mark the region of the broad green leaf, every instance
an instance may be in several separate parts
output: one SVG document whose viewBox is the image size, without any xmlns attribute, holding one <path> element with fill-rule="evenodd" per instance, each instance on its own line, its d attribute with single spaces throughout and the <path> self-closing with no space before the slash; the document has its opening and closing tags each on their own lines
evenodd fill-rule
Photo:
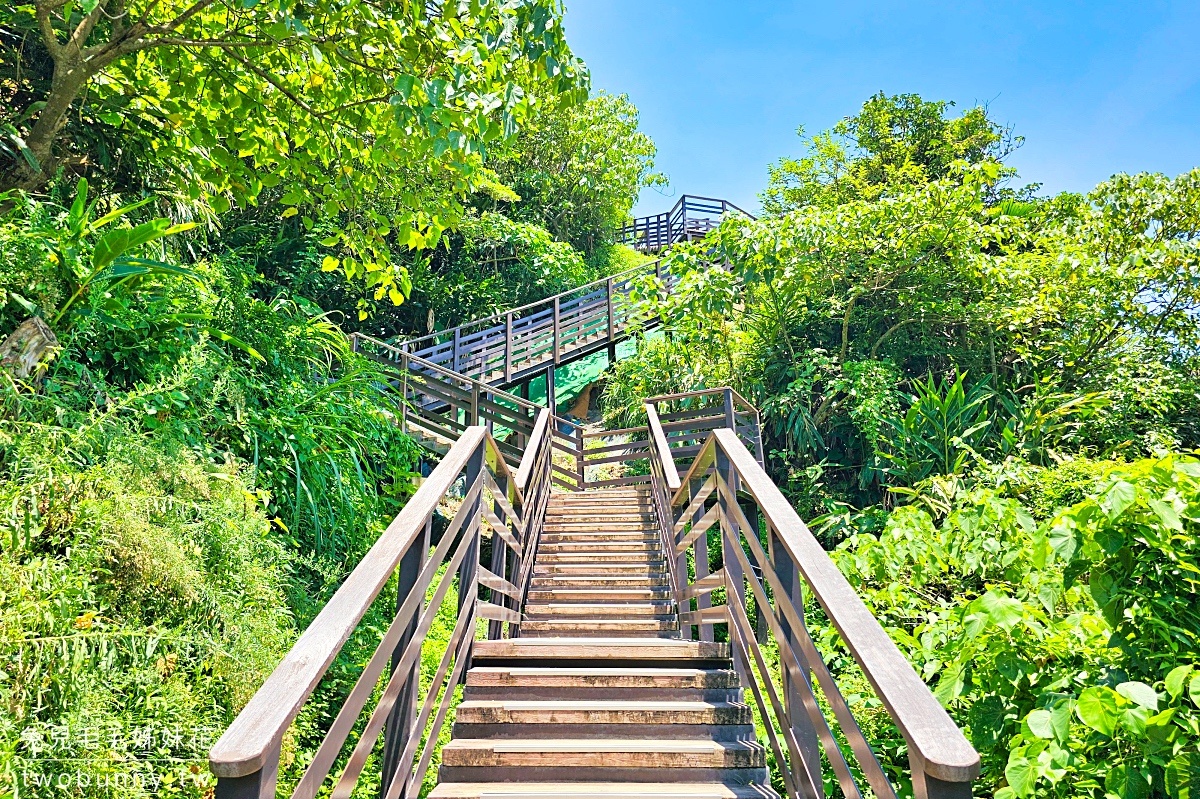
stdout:
<svg viewBox="0 0 1200 799">
<path fill-rule="evenodd" d="M 1114 519 L 1125 511 L 1136 500 L 1136 488 L 1127 481 L 1119 480 L 1105 492 L 1100 504 L 1109 519 Z"/>
<path fill-rule="evenodd" d="M 1024 613 L 1024 606 L 1020 601 L 997 593 L 993 591 L 989 591 L 974 602 L 980 610 L 984 613 L 996 624 L 1005 629 L 1010 629 L 1022 620 Z"/>
<path fill-rule="evenodd" d="M 1185 682 L 1191 673 L 1193 668 L 1191 665 L 1186 664 L 1173 668 L 1164 681 L 1165 688 L 1173 699 L 1178 699 L 1181 695 L 1184 689 Z"/>
<path fill-rule="evenodd" d="M 1116 689 L 1117 693 L 1142 707 L 1157 711 L 1159 700 L 1159 694 L 1150 686 L 1144 683 L 1136 681 L 1120 683 Z"/>
<path fill-rule="evenodd" d="M 1172 760 L 1165 769 L 1165 785 L 1168 795 L 1173 799 L 1200 799 L 1200 753 L 1193 751 L 1182 753 Z"/>
<path fill-rule="evenodd" d="M 1046 739 L 1054 739 L 1054 731 L 1051 712 L 1044 709 L 1033 710 L 1026 718 L 1025 721 L 1031 733 L 1039 738 Z"/>
<path fill-rule="evenodd" d="M 1110 768 L 1105 780 L 1105 787 L 1109 793 L 1123 799 L 1145 799 L 1149 794 L 1150 787 L 1149 782 L 1140 771 L 1128 764 L 1122 763 Z"/>
<path fill-rule="evenodd" d="M 1032 795 L 1037 781 L 1037 772 L 1036 763 L 1024 757 L 1016 756 L 1010 756 L 1004 772 L 1009 785 L 1021 799 Z"/>
<path fill-rule="evenodd" d="M 1076 712 L 1080 720 L 1085 724 L 1103 735 L 1111 737 L 1115 730 L 1119 720 L 1119 711 L 1115 694 L 1111 689 L 1100 686 L 1094 686 L 1086 689 L 1081 693 L 1076 706 Z"/>
</svg>

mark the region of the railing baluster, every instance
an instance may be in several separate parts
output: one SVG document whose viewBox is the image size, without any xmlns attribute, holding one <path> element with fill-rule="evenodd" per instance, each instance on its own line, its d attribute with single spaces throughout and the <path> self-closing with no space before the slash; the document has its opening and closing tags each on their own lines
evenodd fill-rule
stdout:
<svg viewBox="0 0 1200 799">
<path fill-rule="evenodd" d="M 782 673 L 785 703 L 795 736 L 813 780 L 819 791 L 823 788 L 820 764 L 820 745 L 817 732 L 805 713 L 799 689 L 785 668 Z M 804 609 L 799 573 L 795 563 L 784 553 L 781 557 L 777 554 L 781 548 L 775 530 L 768 530 L 768 557 L 788 600 L 802 617 Z M 812 681 L 811 673 L 797 644 L 796 635 L 784 613 L 776 613 L 776 619 L 783 632 L 785 640 L 801 661 L 810 685 Z"/>
<path fill-rule="evenodd" d="M 385 795 L 398 764 L 399 758 L 408 743 L 410 729 L 416 709 L 419 674 L 419 663 L 414 663 L 394 707 L 388 717 L 384 733 L 384 749 L 380 795 Z M 423 537 L 412 544 L 397 569 L 397 587 L 396 610 L 398 614 L 414 587 L 428 553 Z M 393 673 L 399 665 L 416 629 L 420 613 L 418 609 L 393 649 L 391 669 Z"/>
</svg>

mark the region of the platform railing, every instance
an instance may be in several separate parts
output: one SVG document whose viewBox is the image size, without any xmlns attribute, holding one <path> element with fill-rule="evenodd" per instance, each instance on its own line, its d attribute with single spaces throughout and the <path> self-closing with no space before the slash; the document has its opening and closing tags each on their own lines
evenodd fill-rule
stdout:
<svg viewBox="0 0 1200 799">
<path fill-rule="evenodd" d="M 514 476 L 485 426 L 467 428 L 210 751 L 210 768 L 217 777 L 216 799 L 274 799 L 281 786 L 295 799 L 313 799 L 317 796 L 349 797 L 361 779 L 382 735 L 381 798 L 416 797 L 431 762 L 457 686 L 461 684 L 480 622 L 487 622 L 485 635 L 491 639 L 519 635 L 524 586 L 528 582 L 549 494 L 550 441 L 548 412 L 540 415 L 519 473 Z M 295 786 L 278 785 L 281 748 L 287 731 L 389 582 L 396 580 L 396 608 L 387 627 Z M 430 685 L 421 690 L 420 669 L 430 627 L 445 604 L 456 603 L 455 626 Z M 433 514 L 446 496 L 459 504 L 439 540 L 433 540 Z M 491 539 L 490 556 L 482 560 L 484 533 Z M 450 592 L 457 580 L 457 599 Z"/>
<path fill-rule="evenodd" d="M 664 213 L 636 218 L 616 232 L 616 241 L 644 252 L 658 252 L 674 244 L 702 238 L 719 225 L 724 214 L 735 213 L 754 219 L 752 215 L 727 200 L 685 194 L 681 196 L 672 209 Z"/>
<path fill-rule="evenodd" d="M 654 455 L 652 492 L 675 588 L 683 637 L 714 641 L 714 625 L 725 625 L 738 670 L 751 692 L 789 798 L 820 799 L 824 794 L 823 762 L 844 797 L 894 799 L 898 792 L 878 760 L 806 626 L 804 595 L 819 606 L 908 744 L 908 771 L 916 799 L 967 799 L 981 764 L 977 753 L 805 525 L 732 427 L 713 429 L 681 478 L 668 451 L 665 428 L 649 402 L 650 434 Z M 762 642 L 774 640 L 778 661 L 769 659 Z"/>
</svg>

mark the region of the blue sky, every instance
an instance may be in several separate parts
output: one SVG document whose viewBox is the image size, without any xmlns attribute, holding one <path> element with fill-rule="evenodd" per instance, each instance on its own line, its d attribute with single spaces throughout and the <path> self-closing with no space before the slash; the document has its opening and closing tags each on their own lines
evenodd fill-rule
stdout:
<svg viewBox="0 0 1200 799">
<path fill-rule="evenodd" d="M 659 169 L 672 179 L 667 197 L 645 189 L 634 213 L 665 211 L 682 192 L 722 197 L 756 210 L 770 161 L 803 152 L 796 126 L 815 134 L 855 111 L 870 94 L 915 92 L 929 99 L 954 100 L 962 107 L 985 102 L 996 120 L 1012 126 L 1027 142 L 1010 160 L 1026 182 L 1043 182 L 1045 191 L 1085 191 L 1115 172 L 1160 171 L 1173 175 L 1200 164 L 1200 2 L 858 2 L 854 0 L 817 4 L 755 0 L 567 0 L 566 32 L 576 52 L 590 64 L 595 88 L 629 95 L 641 111 L 642 128 L 657 141 Z"/>
</svg>

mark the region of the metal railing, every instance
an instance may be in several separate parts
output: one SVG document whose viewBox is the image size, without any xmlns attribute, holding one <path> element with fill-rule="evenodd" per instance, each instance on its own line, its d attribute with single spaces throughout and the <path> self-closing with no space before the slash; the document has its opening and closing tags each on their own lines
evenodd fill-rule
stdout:
<svg viewBox="0 0 1200 799">
<path fill-rule="evenodd" d="M 350 338 L 355 351 L 396 370 L 395 384 L 401 428 L 429 448 L 442 453 L 471 425 L 485 425 L 492 434 L 504 458 L 515 468 L 528 450 L 529 441 L 544 406 L 500 390 L 478 379 L 458 373 L 405 351 L 400 347 L 355 332 Z M 584 432 L 580 425 L 564 417 L 551 414 L 549 428 L 554 448 L 565 454 L 573 468 L 554 463 L 553 474 L 556 482 L 566 488 L 577 489 L 582 485 L 581 455 Z"/>
<path fill-rule="evenodd" d="M 728 213 L 738 213 L 753 219 L 752 215 L 727 200 L 685 194 L 681 196 L 673 208 L 668 212 L 637 218 L 617 231 L 616 241 L 644 252 L 657 252 L 677 243 L 702 238 L 719 225 L 721 217 Z"/>
<path fill-rule="evenodd" d="M 382 735 L 382 798 L 416 796 L 430 764 L 455 691 L 463 679 L 479 621 L 487 621 L 486 637 L 493 639 L 518 635 L 525 590 L 531 574 L 550 491 L 550 417 L 543 409 L 534 425 L 522 464 L 515 476 L 508 468 L 498 446 L 484 426 L 469 426 L 368 552 L 210 751 L 210 768 L 217 777 L 216 799 L 275 799 L 281 748 L 287 730 L 390 580 L 397 579 L 395 613 L 291 794 L 294 799 L 312 799 L 331 785 L 333 797 L 350 797 Z M 456 577 L 459 587 L 455 625 L 430 686 L 421 691 L 420 668 L 429 630 L 449 596 Z M 440 502 L 461 482 L 461 503 L 440 540 L 432 541 L 432 517 Z M 490 557 L 482 563 L 484 525 L 491 536 Z M 375 706 L 363 714 L 372 698 Z"/>
<path fill-rule="evenodd" d="M 872 794 L 878 799 L 895 799 L 896 793 L 806 627 L 803 594 L 807 590 L 836 631 L 908 745 L 909 769 L 916 799 L 966 799 L 979 772 L 979 756 L 778 489 L 732 425 L 712 429 L 681 479 L 674 456 L 691 447 L 672 448 L 654 403 L 647 402 L 653 498 L 684 637 L 714 641 L 714 625 L 725 625 L 740 676 L 751 691 L 788 796 L 818 799 L 823 796 L 823 757 L 843 795 L 857 799 Z M 762 642 L 769 637 L 777 644 L 778 662 L 767 661 Z M 723 593 L 721 604 L 713 604 L 714 592 Z"/>
<path fill-rule="evenodd" d="M 452 328 L 397 343 L 393 349 L 411 354 L 454 372 L 494 385 L 509 385 L 540 373 L 547 368 L 571 361 L 614 345 L 636 331 L 654 328 L 658 319 L 631 298 L 637 280 L 653 274 L 670 290 L 677 278 L 663 270 L 661 261 L 653 261 L 536 302 Z"/>
</svg>

